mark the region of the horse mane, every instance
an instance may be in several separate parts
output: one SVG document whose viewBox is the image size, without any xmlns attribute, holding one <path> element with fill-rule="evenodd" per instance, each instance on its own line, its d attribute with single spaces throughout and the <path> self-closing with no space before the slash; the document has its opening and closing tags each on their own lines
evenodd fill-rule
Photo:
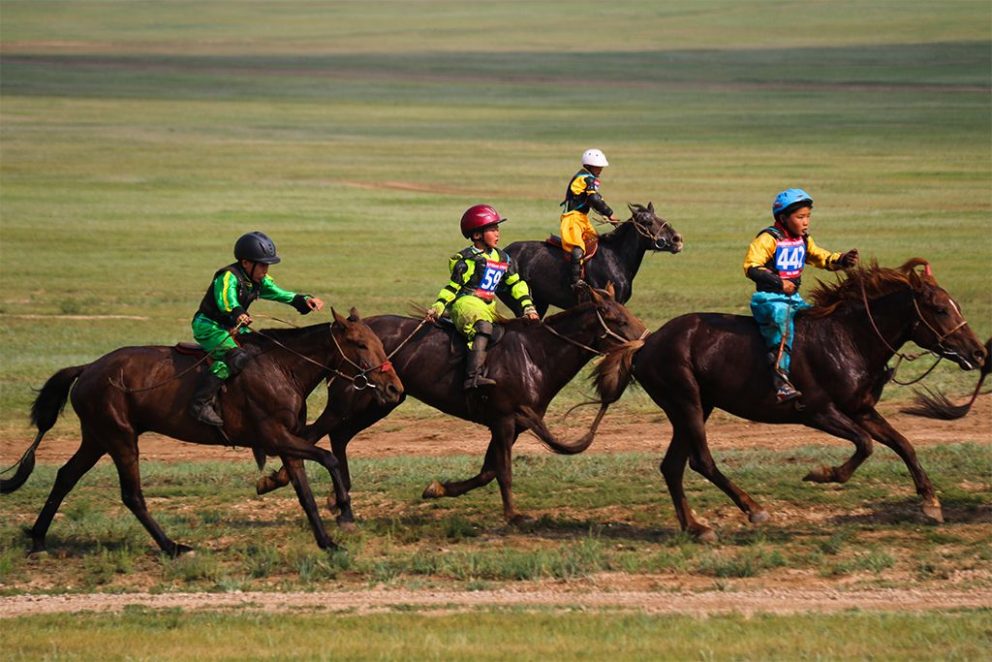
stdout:
<svg viewBox="0 0 992 662">
<path fill-rule="evenodd" d="M 817 318 L 829 316 L 840 306 L 848 302 L 861 303 L 864 295 L 871 299 L 905 289 L 909 289 L 915 292 L 937 283 L 929 273 L 929 262 L 923 258 L 915 257 L 908 260 L 898 268 L 888 268 L 879 266 L 876 259 L 872 259 L 869 265 L 849 270 L 835 283 L 827 283 L 818 280 L 818 286 L 809 294 L 813 307 L 804 314 Z M 916 270 L 921 266 L 925 268 L 922 273 Z"/>
<path fill-rule="evenodd" d="M 296 339 L 310 334 L 319 329 L 325 329 L 329 326 L 330 322 L 325 322 L 301 327 L 285 328 L 268 328 L 260 329 L 264 336 L 260 333 L 250 333 L 237 336 L 239 343 L 255 345 L 260 347 L 264 347 L 273 343 L 273 339 L 283 343 L 291 342 Z"/>
</svg>

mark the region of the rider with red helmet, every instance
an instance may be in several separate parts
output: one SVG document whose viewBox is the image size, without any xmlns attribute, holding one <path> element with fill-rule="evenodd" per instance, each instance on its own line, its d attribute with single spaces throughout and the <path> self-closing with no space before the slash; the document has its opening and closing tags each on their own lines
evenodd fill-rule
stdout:
<svg viewBox="0 0 992 662">
<path fill-rule="evenodd" d="M 234 247 L 235 262 L 216 272 L 192 321 L 193 337 L 214 359 L 209 369 L 204 371 L 190 406 L 190 411 L 194 418 L 206 424 L 222 427 L 223 421 L 215 405 L 215 398 L 225 380 L 235 376 L 242 370 L 248 359 L 247 351 L 241 349 L 234 338 L 237 334 L 250 332 L 248 325 L 252 321 L 247 309 L 258 297 L 291 305 L 303 314 L 322 309 L 323 301 L 318 298 L 281 289 L 268 274 L 269 267 L 280 262 L 273 241 L 264 233 L 256 231 L 240 236 Z"/>
<path fill-rule="evenodd" d="M 745 257 L 743 266 L 746 276 L 755 282 L 757 291 L 752 295 L 750 304 L 753 315 L 769 350 L 768 358 L 772 368 L 777 402 L 784 402 L 802 397 L 800 393 L 789 380 L 795 313 L 810 306 L 799 294 L 802 272 L 807 263 L 820 268 L 834 271 L 855 266 L 859 260 L 858 249 L 853 249 L 844 253 L 831 252 L 817 246 L 808 232 L 813 200 L 804 190 L 796 188 L 783 191 L 776 196 L 772 206 L 774 225 L 764 229 L 752 240 Z"/>
<path fill-rule="evenodd" d="M 610 164 L 600 149 L 587 149 L 583 154 L 581 160 L 582 167 L 571 179 L 566 189 L 565 198 L 561 203 L 560 231 L 562 248 L 571 258 L 571 283 L 574 287 L 580 281 L 582 265 L 589 241 L 597 239 L 598 234 L 590 222 L 588 215 L 591 208 L 612 222 L 617 224 L 620 220 L 599 193 L 600 183 L 599 177 L 603 169 Z"/>
<path fill-rule="evenodd" d="M 428 319 L 437 320 L 447 309 L 456 329 L 467 339 L 470 352 L 466 362 L 464 390 L 497 383 L 482 375 L 488 343 L 493 333 L 493 324 L 497 318 L 496 296 L 507 291 L 516 304 L 516 312 L 533 319 L 538 319 L 526 282 L 521 279 L 509 255 L 497 247 L 500 236 L 499 224 L 505 221 L 491 205 L 479 204 L 469 208 L 462 214 L 460 225 L 463 236 L 472 241 L 472 245 L 453 255 L 449 258 L 450 281 L 439 293 L 435 302 L 428 312 Z"/>
</svg>

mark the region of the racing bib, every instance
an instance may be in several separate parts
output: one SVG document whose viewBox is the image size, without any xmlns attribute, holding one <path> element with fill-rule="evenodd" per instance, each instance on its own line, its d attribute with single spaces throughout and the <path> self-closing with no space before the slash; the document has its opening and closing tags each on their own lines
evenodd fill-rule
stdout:
<svg viewBox="0 0 992 662">
<path fill-rule="evenodd" d="M 783 238 L 776 241 L 776 248 L 774 258 L 775 267 L 780 277 L 790 279 L 797 278 L 801 276 L 804 267 L 806 254 L 806 246 L 802 238 L 790 239 Z"/>
<path fill-rule="evenodd" d="M 475 291 L 475 295 L 487 301 L 492 301 L 495 297 L 495 293 L 502 279 L 505 275 L 509 265 L 507 262 L 502 262 L 486 260 L 485 268 L 481 278 Z"/>
</svg>

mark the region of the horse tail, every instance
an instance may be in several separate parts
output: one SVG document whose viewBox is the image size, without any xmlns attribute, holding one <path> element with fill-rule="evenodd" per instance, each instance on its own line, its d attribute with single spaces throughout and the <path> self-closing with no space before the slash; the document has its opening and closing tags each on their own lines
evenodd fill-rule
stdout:
<svg viewBox="0 0 992 662">
<path fill-rule="evenodd" d="M 633 379 L 633 363 L 635 355 L 644 345 L 643 339 L 629 341 L 606 354 L 600 361 L 594 370 L 592 378 L 601 401 L 607 405 L 616 402 Z"/>
<path fill-rule="evenodd" d="M 530 407 L 522 406 L 517 416 L 518 424 L 530 430 L 550 449 L 557 454 L 570 455 L 578 454 L 586 450 L 591 444 L 594 439 L 599 426 L 607 410 L 609 405 L 601 402 L 601 406 L 588 432 L 575 442 L 569 443 L 559 441 L 550 431 L 545 424 L 542 417 Z"/>
<path fill-rule="evenodd" d="M 985 362 L 981 370 L 979 380 L 969 401 L 962 405 L 955 405 L 944 393 L 926 388 L 926 395 L 917 393 L 914 402 L 914 406 L 902 408 L 900 411 L 911 415 L 942 420 L 954 420 L 962 418 L 968 414 L 978 396 L 986 378 L 992 370 L 992 337 L 985 343 L 986 355 Z"/>
<path fill-rule="evenodd" d="M 1 473 L 6 473 L 16 468 L 14 475 L 8 479 L 0 479 L 0 494 L 7 494 L 15 491 L 25 483 L 33 471 L 35 463 L 35 452 L 45 433 L 52 428 L 66 405 L 71 386 L 89 364 L 62 369 L 49 378 L 39 392 L 32 406 L 30 415 L 31 423 L 39 429 L 33 442 L 15 464 Z"/>
</svg>

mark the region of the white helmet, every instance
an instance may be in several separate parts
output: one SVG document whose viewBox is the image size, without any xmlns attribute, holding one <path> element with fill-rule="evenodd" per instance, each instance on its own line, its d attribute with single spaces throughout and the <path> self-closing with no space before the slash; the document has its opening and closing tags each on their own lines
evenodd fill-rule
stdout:
<svg viewBox="0 0 992 662">
<path fill-rule="evenodd" d="M 601 167 L 607 167 L 609 164 L 604 154 L 601 150 L 593 148 L 585 151 L 582 156 L 582 165 L 587 165 Z"/>
</svg>

